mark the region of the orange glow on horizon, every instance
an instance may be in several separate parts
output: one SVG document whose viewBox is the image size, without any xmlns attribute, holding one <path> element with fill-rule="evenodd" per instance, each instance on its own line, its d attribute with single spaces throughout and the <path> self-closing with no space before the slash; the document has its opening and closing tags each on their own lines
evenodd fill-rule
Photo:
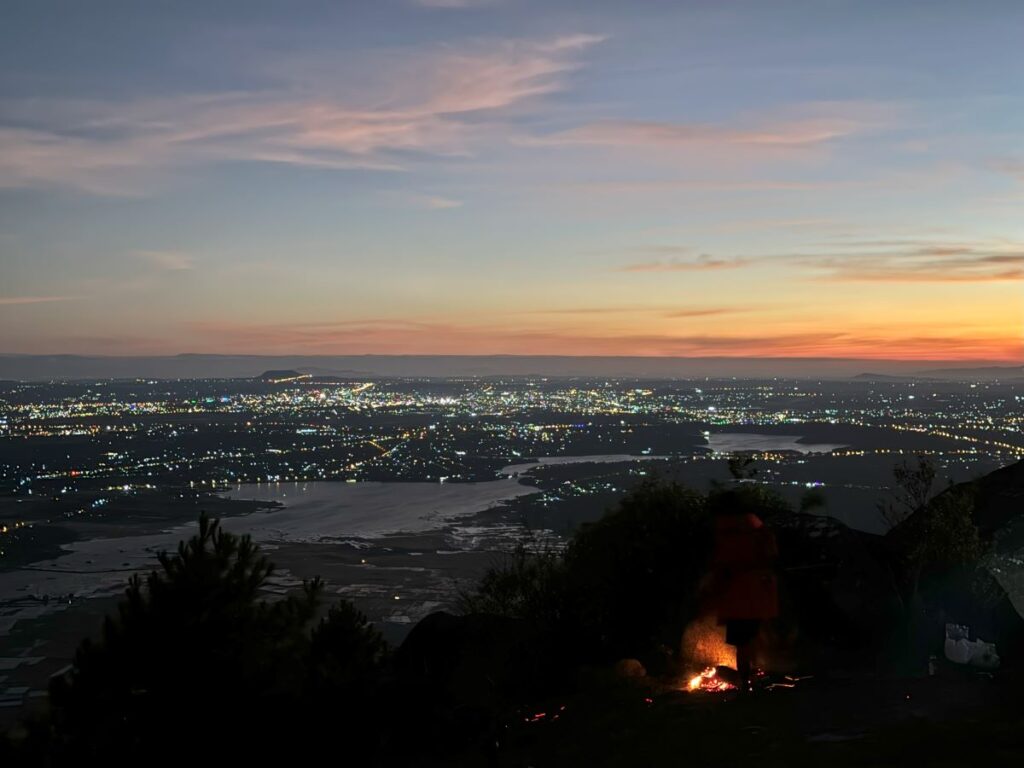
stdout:
<svg viewBox="0 0 1024 768">
<path fill-rule="evenodd" d="M 612 332 L 603 336 L 597 327 L 581 333 L 573 329 L 525 330 L 475 327 L 444 323 L 400 327 L 372 324 L 342 329 L 313 328 L 300 324 L 279 326 L 228 324 L 205 324 L 200 332 L 184 340 L 165 337 L 131 339 L 119 344 L 107 337 L 102 345 L 71 341 L 74 353 L 111 355 L 238 354 L 273 355 L 417 355 L 615 357 L 666 358 L 838 358 L 871 360 L 1024 362 L 1024 344 L 1020 337 L 997 335 L 906 336 L 821 330 L 804 333 L 733 335 L 684 335 Z M 1 351 L 59 355 L 69 352 L 68 337 L 57 339 L 25 338 L 25 348 Z"/>
</svg>

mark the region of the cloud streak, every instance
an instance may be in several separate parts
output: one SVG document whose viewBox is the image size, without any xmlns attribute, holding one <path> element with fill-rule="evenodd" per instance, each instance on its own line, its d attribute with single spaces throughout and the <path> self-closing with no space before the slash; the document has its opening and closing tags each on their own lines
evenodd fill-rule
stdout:
<svg viewBox="0 0 1024 768">
<path fill-rule="evenodd" d="M 802 271 L 807 279 L 830 282 L 954 283 L 991 283 L 1024 281 L 1024 244 L 1010 241 L 976 242 L 972 243 L 877 239 L 833 243 L 827 250 L 724 257 L 706 254 L 693 258 L 678 257 L 634 263 L 617 268 L 619 272 L 644 273 L 699 272 L 738 269 L 756 264 L 769 264 Z M 658 253 L 685 253 L 692 249 L 684 246 L 645 246 L 634 250 Z"/>
<path fill-rule="evenodd" d="M 195 268 L 195 260 L 191 255 L 178 251 L 148 250 L 140 250 L 133 253 L 136 257 L 145 261 L 161 271 L 180 271 L 191 270 Z"/>
<path fill-rule="evenodd" d="M 420 207 L 432 210 L 448 210 L 462 207 L 465 204 L 460 200 L 437 195 L 427 195 L 413 198 L 413 202 Z"/>
<path fill-rule="evenodd" d="M 1002 158 L 991 163 L 991 167 L 996 171 L 1010 175 L 1020 181 L 1024 181 L 1024 160 L 1015 158 Z"/>
<path fill-rule="evenodd" d="M 536 146 L 631 147 L 659 151 L 688 149 L 734 151 L 745 148 L 767 150 L 813 148 L 855 135 L 878 129 L 891 121 L 896 111 L 890 106 L 855 102 L 822 102 L 791 107 L 788 115 L 764 115 L 753 118 L 741 118 L 725 123 L 607 119 L 593 122 L 550 134 L 522 139 L 523 143 Z"/>
<path fill-rule="evenodd" d="M 289 87 L 237 93 L 186 95 L 119 103 L 81 101 L 47 102 L 31 101 L 5 105 L 6 124 L 0 126 L 0 187 L 63 186 L 98 194 L 131 196 L 147 189 L 155 172 L 214 162 L 242 161 L 286 164 L 327 169 L 401 170 L 411 155 L 452 156 L 467 155 L 490 121 L 500 123 L 502 111 L 565 89 L 565 76 L 579 67 L 578 54 L 605 39 L 598 35 L 578 34 L 537 41 L 507 40 L 416 53 L 406 64 L 382 75 L 387 82 L 380 92 L 345 101 L 333 93 L 333 79 L 312 76 Z"/>
<path fill-rule="evenodd" d="M 818 271 L 818 279 L 832 281 L 914 283 L 980 283 L 1015 282 L 1024 280 L 1024 244 L 1008 242 L 948 243 L 907 240 L 876 240 L 851 243 L 857 249 L 806 257 L 797 255 L 793 257 L 798 264 Z"/>
<path fill-rule="evenodd" d="M 745 308 L 729 307 L 703 307 L 671 308 L 663 306 L 640 305 L 625 306 L 587 307 L 541 309 L 519 314 L 558 316 L 580 316 L 620 314 L 657 314 L 665 318 L 691 318 L 717 316 L 747 311 Z"/>
<path fill-rule="evenodd" d="M 270 353 L 359 354 L 523 354 L 764 357 L 862 357 L 868 359 L 963 359 L 1020 360 L 1024 351 L 1018 337 L 941 334 L 921 335 L 883 334 L 853 330 L 828 330 L 795 333 L 649 334 L 624 333 L 595 335 L 564 330 L 467 325 L 441 322 L 392 320 L 320 324 L 241 325 L 218 323 L 195 323 L 190 327 L 203 338 L 210 351 L 225 349 Z"/>
<path fill-rule="evenodd" d="M 706 254 L 702 254 L 692 259 L 673 258 L 667 260 L 640 262 L 619 267 L 616 271 L 635 273 L 662 272 L 699 272 L 737 269 L 749 265 L 753 260 L 749 258 L 733 257 L 717 257 Z"/>
<path fill-rule="evenodd" d="M 74 300 L 77 297 L 67 296 L 10 296 L 6 297 L 0 296 L 0 306 L 10 306 L 31 305 L 45 303 L 61 302 Z"/>
</svg>

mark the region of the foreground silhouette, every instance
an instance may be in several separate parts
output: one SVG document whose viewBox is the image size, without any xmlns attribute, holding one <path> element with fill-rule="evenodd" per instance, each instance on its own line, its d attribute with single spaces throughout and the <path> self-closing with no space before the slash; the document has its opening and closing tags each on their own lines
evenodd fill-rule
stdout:
<svg viewBox="0 0 1024 768">
<path fill-rule="evenodd" d="M 115 616 L 106 618 L 99 641 L 84 640 L 71 670 L 51 683 L 49 720 L 33 729 L 24 748 L 35 757 L 57 764 L 91 764 L 92 758 L 110 764 L 178 762 L 200 747 L 205 757 L 258 755 L 262 760 L 277 752 L 295 754 L 308 740 L 285 744 L 280 735 L 301 726 L 314 727 L 330 714 L 333 728 L 359 734 L 360 743 L 373 744 L 360 713 L 369 709 L 363 699 L 372 692 L 370 681 L 382 662 L 386 645 L 350 603 L 341 602 L 316 623 L 323 585 L 317 580 L 306 582 L 298 593 L 270 603 L 259 593 L 274 569 L 248 537 L 237 537 L 203 514 L 197 534 L 173 554 L 159 554 L 160 568 L 144 579 L 134 575 Z"/>
<path fill-rule="evenodd" d="M 1024 623 L 988 570 L 996 532 L 1018 517 L 1024 463 L 933 496 L 916 483 L 901 491 L 908 510 L 886 537 L 856 532 L 830 518 L 792 509 L 777 494 L 750 482 L 751 466 L 736 466 L 735 481 L 704 493 L 658 479 L 642 481 L 599 521 L 580 527 L 563 552 L 520 549 L 485 573 L 477 587 L 463 596 L 461 616 L 436 612 L 419 623 L 393 655 L 352 604 L 341 602 L 324 612 L 316 578 L 285 598 L 263 596 L 273 567 L 248 538 L 234 536 L 203 515 L 196 536 L 159 560 L 159 571 L 132 579 L 116 615 L 106 620 L 99 640 L 83 642 L 70 672 L 53 682 L 48 717 L 30 726 L 0 762 L 46 765 L 290 764 L 324 759 L 368 765 L 728 765 L 758 757 L 764 766 L 960 764 L 965 754 L 994 763 L 1024 751 L 1019 719 L 1024 707 Z M 684 693 L 678 682 L 692 660 L 682 640 L 706 606 L 714 520 L 723 512 L 757 515 L 778 539 L 779 616 L 760 627 L 751 654 L 770 673 L 799 675 L 808 682 L 735 701 L 727 695 Z M 997 643 L 1004 665 L 995 676 L 943 665 L 927 677 L 929 654 L 942 653 L 941 622 L 958 618 Z"/>
</svg>

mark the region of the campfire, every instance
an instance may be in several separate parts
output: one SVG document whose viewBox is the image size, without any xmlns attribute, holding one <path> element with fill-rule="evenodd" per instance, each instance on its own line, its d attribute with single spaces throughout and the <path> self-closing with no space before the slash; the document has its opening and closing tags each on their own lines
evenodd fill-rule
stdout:
<svg viewBox="0 0 1024 768">
<path fill-rule="evenodd" d="M 725 642 L 725 627 L 718 624 L 714 616 L 706 615 L 697 618 L 686 627 L 681 644 L 681 657 L 684 662 L 685 675 L 675 683 L 678 689 L 694 693 L 725 693 L 738 690 L 742 682 L 737 668 L 736 649 Z M 774 672 L 770 673 L 756 667 L 751 671 L 750 689 L 769 691 L 794 688 L 810 676 L 796 676 Z"/>
<path fill-rule="evenodd" d="M 718 667 L 712 666 L 707 668 L 697 675 L 691 678 L 688 683 L 688 690 L 692 691 L 717 692 L 724 692 L 734 690 L 738 687 L 735 684 L 726 679 L 729 676 L 723 673 L 727 670 L 735 675 L 735 671 L 725 667 Z M 720 669 L 724 671 L 720 674 Z"/>
<path fill-rule="evenodd" d="M 736 670 L 736 649 L 725 642 L 725 628 L 718 624 L 714 616 L 702 616 L 690 623 L 684 632 L 681 646 L 682 658 L 688 660 L 690 670 L 702 670 L 698 673 L 684 678 L 685 689 L 691 691 L 724 692 L 736 689 L 738 681 Z"/>
</svg>

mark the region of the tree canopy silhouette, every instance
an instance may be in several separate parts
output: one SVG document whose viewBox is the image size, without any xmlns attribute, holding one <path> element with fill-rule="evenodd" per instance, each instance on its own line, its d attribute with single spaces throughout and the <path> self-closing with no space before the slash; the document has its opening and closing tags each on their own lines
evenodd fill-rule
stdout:
<svg viewBox="0 0 1024 768">
<path fill-rule="evenodd" d="M 384 657 L 385 643 L 351 604 L 341 602 L 314 626 L 323 587 L 318 578 L 305 582 L 299 592 L 274 600 L 263 599 L 260 591 L 275 569 L 248 536 L 234 536 L 204 514 L 195 537 L 180 544 L 176 552 L 159 554 L 160 567 L 145 578 L 133 576 L 115 615 L 105 619 L 100 639 L 82 642 L 71 670 L 51 683 L 51 711 L 46 748 L 57 763 L 92 755 L 111 760 L 173 761 L 197 746 L 184 735 L 201 733 L 208 754 L 274 750 L 295 751 L 303 740 L 285 735 L 301 720 L 323 718 L 325 710 L 347 717 L 368 707 L 361 699 Z"/>
<path fill-rule="evenodd" d="M 582 525 L 574 534 L 563 554 L 549 553 L 534 554 L 521 549 L 485 574 L 476 591 L 463 597 L 463 611 L 521 618 L 546 631 L 555 652 L 560 648 L 578 660 L 608 661 L 626 657 L 640 657 L 649 668 L 657 668 L 677 647 L 684 627 L 698 611 L 699 587 L 711 549 L 711 518 L 718 509 L 747 510 L 767 518 L 791 511 L 782 499 L 761 485 L 742 483 L 714 487 L 708 495 L 671 481 L 652 477 L 640 482 L 598 521 Z"/>
</svg>

